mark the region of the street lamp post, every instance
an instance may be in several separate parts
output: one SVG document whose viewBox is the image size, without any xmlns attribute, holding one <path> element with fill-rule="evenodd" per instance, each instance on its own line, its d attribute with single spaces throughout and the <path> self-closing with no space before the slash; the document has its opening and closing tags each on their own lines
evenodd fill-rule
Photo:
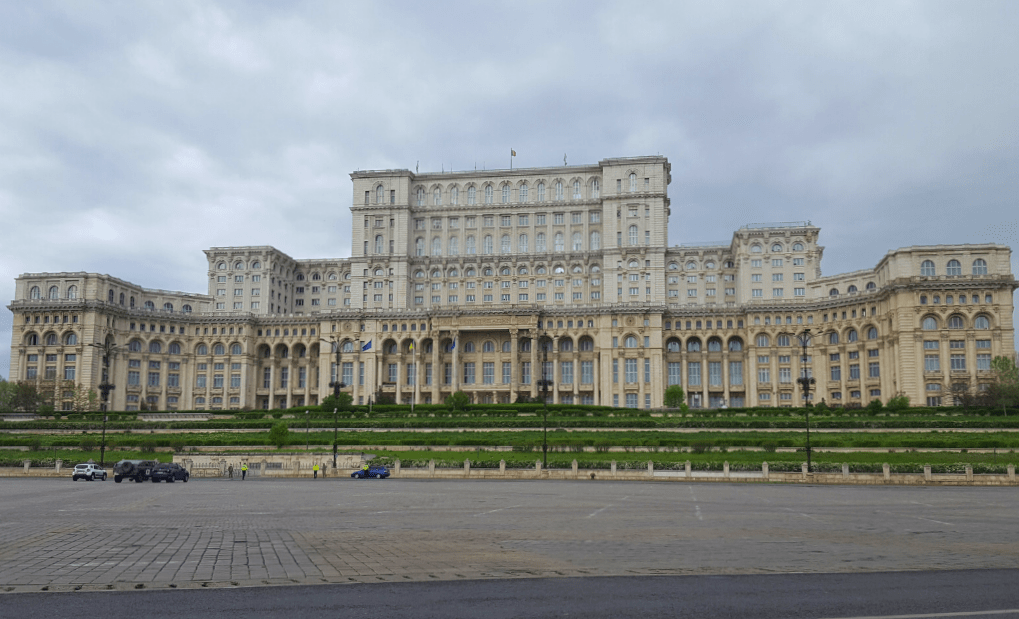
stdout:
<svg viewBox="0 0 1019 619">
<path fill-rule="evenodd" d="M 811 405 L 809 398 L 810 387 L 815 384 L 815 379 L 808 375 L 807 362 L 808 357 L 807 352 L 807 348 L 811 341 L 811 332 L 810 328 L 805 328 L 801 333 L 796 336 L 802 348 L 801 365 L 801 375 L 797 380 L 802 390 L 803 394 L 806 424 L 806 445 L 807 467 L 808 473 L 812 472 L 811 465 L 811 453 L 809 429 L 809 413 Z"/>
<path fill-rule="evenodd" d="M 552 385 L 553 381 L 547 377 L 547 367 L 548 347 L 547 336 L 543 336 L 539 332 L 538 344 L 542 347 L 543 357 L 541 374 L 542 378 L 539 381 L 539 386 L 542 390 L 543 408 L 543 468 L 547 468 L 547 420 L 548 408 L 547 404 L 549 387 Z M 538 328 L 543 329 L 543 322 L 539 315 Z"/>
<path fill-rule="evenodd" d="M 306 409 L 306 451 L 310 451 L 310 411 Z"/>
<path fill-rule="evenodd" d="M 338 408 L 334 408 L 334 431 L 333 454 L 333 468 L 336 469 L 337 467 L 337 413 Z"/>
<path fill-rule="evenodd" d="M 338 405 L 338 399 L 342 388 L 348 386 L 342 380 L 341 351 L 341 346 L 337 336 L 332 336 L 331 340 L 322 339 L 322 341 L 331 343 L 336 357 L 335 365 L 336 369 L 334 380 L 329 383 L 329 387 L 333 388 L 333 395 Z M 334 408 L 334 432 L 333 455 L 333 467 L 336 468 L 337 464 L 337 425 L 338 421 L 337 408 Z"/>
<path fill-rule="evenodd" d="M 103 366 L 102 379 L 98 387 L 100 391 L 101 399 L 101 412 L 103 412 L 103 426 L 101 444 L 101 453 L 100 466 L 105 466 L 105 442 L 106 426 L 108 419 L 108 400 L 110 392 L 115 388 L 115 385 L 109 383 L 109 365 L 111 356 L 116 352 L 116 345 L 111 341 L 107 340 L 102 343 L 91 343 L 88 345 L 102 351 Z"/>
</svg>

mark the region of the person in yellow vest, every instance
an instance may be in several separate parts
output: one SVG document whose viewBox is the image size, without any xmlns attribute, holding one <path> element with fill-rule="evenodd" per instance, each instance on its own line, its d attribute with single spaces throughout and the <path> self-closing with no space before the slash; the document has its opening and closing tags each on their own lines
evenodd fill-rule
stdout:
<svg viewBox="0 0 1019 619">
<path fill-rule="evenodd" d="M 246 477 L 246 473 L 248 469 L 248 468 L 246 463 L 242 463 L 241 469 L 242 475 L 242 482 Z"/>
<path fill-rule="evenodd" d="M 319 469 L 319 465 L 315 464 L 314 466 L 313 464 L 313 474 L 315 479 L 317 479 Z"/>
</svg>

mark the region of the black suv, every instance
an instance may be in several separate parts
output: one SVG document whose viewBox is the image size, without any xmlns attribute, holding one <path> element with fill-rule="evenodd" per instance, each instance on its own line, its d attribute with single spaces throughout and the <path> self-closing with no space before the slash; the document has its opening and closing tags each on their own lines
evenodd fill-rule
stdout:
<svg viewBox="0 0 1019 619">
<path fill-rule="evenodd" d="M 163 480 L 169 483 L 180 480 L 186 483 L 189 478 L 189 474 L 187 470 L 178 464 L 174 463 L 160 463 L 151 472 L 151 482 L 156 483 Z"/>
<path fill-rule="evenodd" d="M 158 462 L 154 460 L 120 460 L 114 467 L 114 482 L 119 483 L 124 479 L 130 479 L 136 482 L 141 482 L 149 479 L 151 472 Z"/>
</svg>

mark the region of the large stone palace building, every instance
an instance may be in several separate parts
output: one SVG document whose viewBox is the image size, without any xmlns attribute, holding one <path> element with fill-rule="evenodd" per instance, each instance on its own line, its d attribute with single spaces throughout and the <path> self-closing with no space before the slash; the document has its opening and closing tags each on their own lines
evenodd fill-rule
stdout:
<svg viewBox="0 0 1019 619">
<path fill-rule="evenodd" d="M 107 382 L 115 384 L 110 410 L 280 408 L 319 403 L 338 377 L 359 404 L 380 391 L 402 402 L 439 402 L 457 389 L 469 393 L 475 402 L 507 402 L 540 395 L 544 376 L 553 402 L 660 408 L 668 385 L 681 384 L 692 406 L 791 406 L 803 403 L 796 379 L 804 373 L 815 378 L 814 397 L 832 404 L 859 405 L 905 393 L 915 403 L 941 404 L 953 385 L 976 391 L 989 381 L 991 358 L 1014 353 L 1013 290 L 1009 247 L 994 244 L 909 247 L 888 252 L 872 269 L 822 276 L 819 228 L 807 222 L 744 226 L 727 243 L 668 246 L 670 163 L 658 157 L 605 159 L 596 165 L 423 174 L 402 170 L 353 172 L 353 255 L 346 259 L 295 259 L 270 246 L 209 248 L 207 295 L 149 289 L 107 275 L 79 272 L 23 274 L 16 281 L 11 377 L 23 381 L 68 381 L 96 388 L 104 377 L 97 344 L 114 344 Z M 800 337 L 808 328 L 812 334 L 804 350 Z"/>
</svg>

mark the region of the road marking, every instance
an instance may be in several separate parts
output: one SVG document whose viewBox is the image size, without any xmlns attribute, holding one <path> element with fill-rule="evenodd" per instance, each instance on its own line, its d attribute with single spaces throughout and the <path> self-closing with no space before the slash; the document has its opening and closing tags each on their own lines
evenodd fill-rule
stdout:
<svg viewBox="0 0 1019 619">
<path fill-rule="evenodd" d="M 703 521 L 703 519 L 699 505 L 695 505 L 695 514 L 696 518 L 700 521 Z"/>
<path fill-rule="evenodd" d="M 978 611 L 969 611 L 945 613 L 936 613 L 897 615 L 866 616 L 850 617 L 828 618 L 829 619 L 916 619 L 931 618 L 954 617 L 971 617 L 996 615 L 1015 614 L 1019 613 L 1019 609 L 1006 609 L 1002 610 Z"/>
<path fill-rule="evenodd" d="M 955 526 L 951 523 L 945 522 L 919 516 L 914 516 L 906 514 L 900 514 L 893 512 L 878 510 L 877 513 L 884 513 L 897 516 L 906 517 L 928 521 L 949 526 Z"/>
<path fill-rule="evenodd" d="M 523 505 L 515 505 L 513 506 L 505 507 L 492 510 L 476 514 L 473 514 L 473 516 L 480 516 L 497 512 L 507 509 L 517 508 Z"/>
<path fill-rule="evenodd" d="M 795 512 L 790 508 L 782 508 L 788 511 L 789 511 L 797 514 L 806 518 L 818 520 L 819 519 L 815 517 L 804 513 L 799 512 Z"/>
<path fill-rule="evenodd" d="M 612 506 L 613 505 L 608 505 L 606 506 L 601 508 L 586 516 L 586 518 L 590 518 L 596 515 Z"/>
</svg>

